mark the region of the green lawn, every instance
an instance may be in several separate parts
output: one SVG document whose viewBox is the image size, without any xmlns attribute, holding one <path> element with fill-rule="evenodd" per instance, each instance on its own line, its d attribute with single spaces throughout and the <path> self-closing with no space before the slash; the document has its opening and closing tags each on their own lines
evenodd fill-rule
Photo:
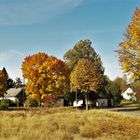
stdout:
<svg viewBox="0 0 140 140">
<path fill-rule="evenodd" d="M 125 107 L 139 107 L 139 104 L 137 103 L 135 103 L 131 101 L 122 100 L 120 104 L 120 106 Z"/>
</svg>

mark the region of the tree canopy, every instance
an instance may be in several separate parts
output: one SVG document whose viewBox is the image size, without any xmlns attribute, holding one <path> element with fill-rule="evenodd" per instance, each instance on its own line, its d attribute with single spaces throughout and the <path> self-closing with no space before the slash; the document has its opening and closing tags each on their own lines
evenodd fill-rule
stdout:
<svg viewBox="0 0 140 140">
<path fill-rule="evenodd" d="M 120 60 L 121 67 L 124 73 L 128 74 L 132 79 L 140 79 L 140 8 L 137 8 L 135 11 L 134 15 L 133 15 L 131 23 L 128 26 L 126 34 L 125 32 L 125 37 L 124 41 L 123 41 L 119 44 L 120 46 L 119 50 L 117 51 L 119 58 L 119 62 Z"/>
<path fill-rule="evenodd" d="M 88 109 L 87 97 L 88 93 L 92 92 L 96 92 L 101 86 L 102 80 L 103 80 L 103 76 L 102 71 L 99 70 L 97 66 L 98 65 L 96 65 L 91 61 L 87 59 L 81 59 L 77 62 L 79 63 L 73 68 L 75 69 L 71 72 L 70 79 L 70 83 L 71 91 L 75 92 L 79 92 L 83 94 L 84 94 L 86 103 L 86 109 Z"/>
<path fill-rule="evenodd" d="M 70 78 L 71 84 L 70 82 L 71 90 L 75 92 L 81 91 L 79 92 L 87 93 L 91 91 L 97 91 L 97 90 L 100 86 L 102 80 L 102 76 L 103 76 L 101 72 L 99 71 L 97 67 L 92 61 L 86 59 L 83 59 L 79 60 L 77 65 L 75 67 L 70 76 Z"/>
<path fill-rule="evenodd" d="M 127 83 L 125 78 L 117 77 L 113 82 L 118 86 L 121 91 L 127 88 Z"/>
<path fill-rule="evenodd" d="M 121 92 L 120 88 L 115 82 L 108 79 L 108 83 L 105 88 L 106 88 L 107 95 L 113 98 L 114 99 L 114 103 L 117 104 L 119 104 L 122 99 Z"/>
<path fill-rule="evenodd" d="M 18 89 L 18 87 L 22 87 L 23 86 L 22 81 L 19 77 L 16 77 L 15 81 L 15 85 Z"/>
<path fill-rule="evenodd" d="M 73 69 L 75 65 L 76 64 L 77 64 L 79 60 L 83 58 L 83 59 L 87 59 L 91 61 L 95 64 L 96 64 L 96 65 L 100 71 L 104 72 L 104 69 L 102 65 L 101 59 L 97 53 L 95 52 L 94 48 L 92 48 L 91 44 L 92 44 L 90 40 L 82 40 L 80 41 L 74 45 L 73 49 L 68 50 L 65 54 L 64 57 L 63 57 L 66 63 L 70 69 L 70 70 L 74 70 Z"/>
<path fill-rule="evenodd" d="M 26 80 L 27 78 L 26 89 L 26 93 L 33 98 L 40 100 L 45 98 L 46 96 L 53 95 L 61 95 L 64 93 L 65 87 L 66 89 L 69 83 L 69 71 L 67 67 L 64 62 L 52 56 L 48 56 L 47 54 L 43 53 L 38 53 L 31 56 L 27 56 L 24 60 L 22 64 L 22 70 L 23 76 Z"/>
</svg>

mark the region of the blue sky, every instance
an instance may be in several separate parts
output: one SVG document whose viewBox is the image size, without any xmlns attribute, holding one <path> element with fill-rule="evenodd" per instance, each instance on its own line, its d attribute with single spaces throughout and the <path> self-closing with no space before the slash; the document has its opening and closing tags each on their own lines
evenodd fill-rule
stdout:
<svg viewBox="0 0 140 140">
<path fill-rule="evenodd" d="M 21 71 L 21 64 L 24 58 L 25 57 L 30 54 L 31 55 L 38 52 L 44 52 L 49 55 L 53 55 L 57 57 L 62 59 L 65 52 L 74 46 L 74 44 L 80 40 L 89 39 L 92 41 L 92 45 L 96 52 L 100 55 L 105 68 L 105 72 L 112 80 L 118 76 L 123 76 L 119 66 L 118 59 L 114 51 L 118 49 L 118 45 L 124 38 L 123 34 L 126 30 L 127 26 L 130 22 L 133 14 L 136 8 L 140 6 L 140 0 L 0 0 L 0 68 L 6 67 L 10 77 L 14 78 L 22 76 Z"/>
</svg>

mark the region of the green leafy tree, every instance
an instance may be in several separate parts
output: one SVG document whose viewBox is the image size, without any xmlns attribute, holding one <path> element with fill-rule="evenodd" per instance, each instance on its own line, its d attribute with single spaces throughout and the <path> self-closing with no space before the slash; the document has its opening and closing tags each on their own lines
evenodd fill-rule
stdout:
<svg viewBox="0 0 140 140">
<path fill-rule="evenodd" d="M 119 62 L 120 60 L 121 67 L 124 73 L 126 73 L 130 77 L 135 80 L 138 79 L 140 79 L 140 8 L 137 8 L 135 11 L 134 15 L 133 15 L 131 23 L 128 26 L 127 30 L 125 34 L 125 39 L 119 45 L 120 47 L 118 51 L 117 51 L 119 58 Z"/>
<path fill-rule="evenodd" d="M 15 81 L 15 85 L 18 89 L 18 87 L 22 87 L 22 81 L 18 76 Z"/>
<path fill-rule="evenodd" d="M 74 45 L 73 49 L 68 50 L 65 54 L 64 57 L 63 57 L 66 63 L 70 69 L 70 70 L 74 70 L 73 69 L 75 65 L 76 64 L 77 64 L 79 60 L 83 58 L 83 59 L 87 59 L 91 61 L 97 66 L 100 71 L 102 71 L 103 74 L 104 70 L 104 69 L 102 65 L 101 59 L 97 53 L 95 52 L 94 48 L 92 48 L 91 44 L 92 44 L 90 40 L 82 40 L 80 41 Z"/>
<path fill-rule="evenodd" d="M 8 78 L 7 83 L 7 89 L 15 87 L 15 83 L 12 78 Z"/>
<path fill-rule="evenodd" d="M 106 90 L 107 95 L 108 97 L 112 97 L 114 99 L 114 103 L 117 104 L 119 104 L 122 99 L 120 87 L 113 81 L 112 82 L 109 78 L 107 79 L 106 79 L 108 83 L 105 88 Z"/>
<path fill-rule="evenodd" d="M 77 42 L 72 49 L 68 50 L 65 54 L 63 58 L 65 62 L 68 66 L 71 72 L 80 59 L 87 59 L 93 62 L 101 73 L 103 74 L 104 72 L 104 68 L 103 68 L 100 56 L 95 52 L 94 48 L 92 48 L 92 47 L 91 43 L 92 44 L 90 40 L 82 40 L 78 42 Z M 66 94 L 69 95 L 69 98 L 72 102 L 74 95 L 73 97 L 74 93 L 72 91 L 72 93 L 69 91 L 67 92 L 72 94 Z"/>
<path fill-rule="evenodd" d="M 103 77 L 102 70 L 101 72 L 98 68 L 98 65 L 95 64 L 91 61 L 87 59 L 82 59 L 80 60 L 79 60 L 77 65 L 76 65 L 74 69 L 71 73 L 70 78 L 70 83 L 71 91 L 74 92 L 79 92 L 83 94 L 85 98 L 86 105 L 86 109 L 88 109 L 88 93 L 91 92 L 95 92 L 100 88 L 102 81 Z"/>
</svg>

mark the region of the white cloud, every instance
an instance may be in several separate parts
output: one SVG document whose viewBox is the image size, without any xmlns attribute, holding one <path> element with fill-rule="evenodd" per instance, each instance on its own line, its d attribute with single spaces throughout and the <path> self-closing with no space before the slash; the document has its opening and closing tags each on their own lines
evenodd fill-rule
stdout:
<svg viewBox="0 0 140 140">
<path fill-rule="evenodd" d="M 24 0 L 22 1 L 0 2 L 0 25 L 22 25 L 38 23 L 39 22 L 48 20 L 53 17 L 62 13 L 72 8 L 79 6 L 83 0 Z"/>
<path fill-rule="evenodd" d="M 8 51 L 0 52 L 0 68 L 1 70 L 4 66 L 5 67 L 9 75 L 9 77 L 16 79 L 14 78 L 18 77 L 21 77 L 21 64 L 23 60 L 24 56 L 24 55 L 23 53 L 16 50 L 10 50 Z"/>
<path fill-rule="evenodd" d="M 124 76 L 123 75 L 123 74 L 119 65 L 117 61 L 118 60 L 114 60 L 116 59 L 110 57 L 110 59 L 108 56 L 108 59 L 104 59 L 103 64 L 105 68 L 105 74 L 112 80 L 113 80 L 119 76 L 120 77 Z"/>
</svg>

